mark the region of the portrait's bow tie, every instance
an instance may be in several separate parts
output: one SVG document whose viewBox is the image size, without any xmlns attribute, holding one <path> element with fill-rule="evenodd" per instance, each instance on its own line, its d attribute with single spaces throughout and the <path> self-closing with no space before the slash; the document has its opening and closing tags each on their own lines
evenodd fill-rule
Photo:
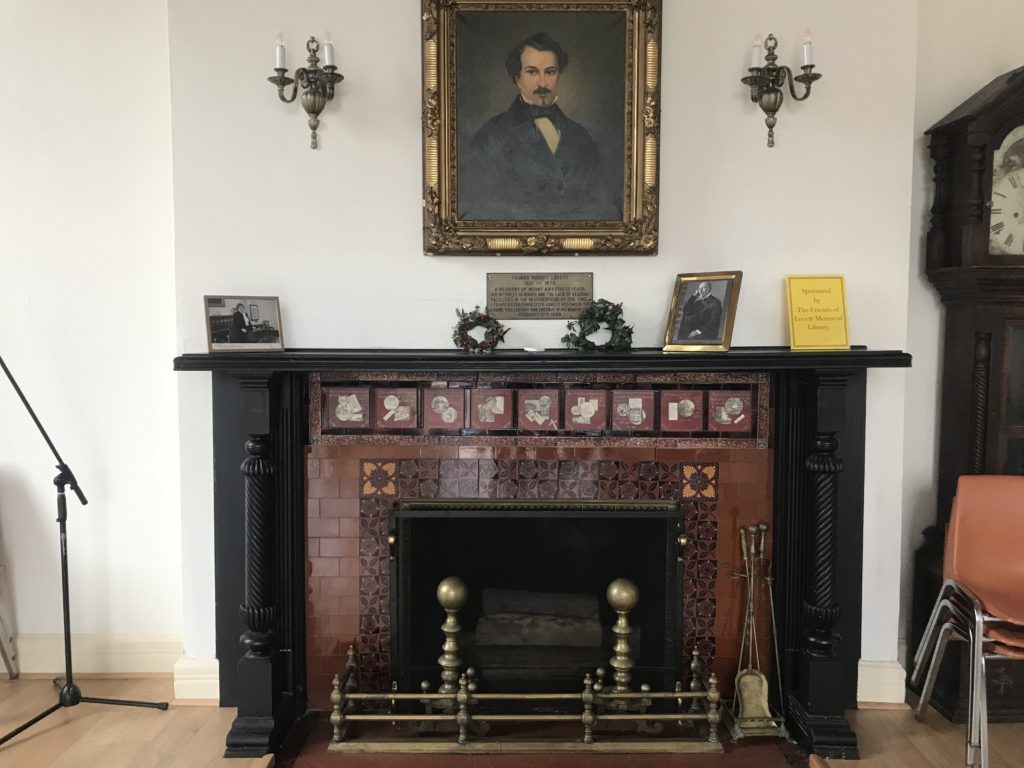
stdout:
<svg viewBox="0 0 1024 768">
<path fill-rule="evenodd" d="M 554 105 L 548 106 L 528 105 L 528 113 L 532 119 L 547 118 L 553 120 L 555 120 L 559 110 Z"/>
</svg>

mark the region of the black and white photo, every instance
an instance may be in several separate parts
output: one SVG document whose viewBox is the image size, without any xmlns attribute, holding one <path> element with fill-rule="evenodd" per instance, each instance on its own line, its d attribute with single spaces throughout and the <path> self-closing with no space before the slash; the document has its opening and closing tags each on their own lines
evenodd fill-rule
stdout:
<svg viewBox="0 0 1024 768">
<path fill-rule="evenodd" d="M 664 351 L 724 351 L 729 349 L 741 280 L 742 272 L 704 273 L 682 274 L 677 276 L 666 331 Z"/>
<path fill-rule="evenodd" d="M 209 348 L 210 352 L 227 351 L 284 351 L 282 334 L 279 301 L 277 297 L 215 296 L 205 296 L 204 300 Z"/>
</svg>

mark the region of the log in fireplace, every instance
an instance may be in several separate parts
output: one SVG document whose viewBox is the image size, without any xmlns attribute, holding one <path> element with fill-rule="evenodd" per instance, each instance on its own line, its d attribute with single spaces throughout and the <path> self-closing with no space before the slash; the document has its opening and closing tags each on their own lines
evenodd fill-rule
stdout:
<svg viewBox="0 0 1024 768">
<path fill-rule="evenodd" d="M 667 500 L 680 505 L 677 522 L 693 541 L 682 563 L 682 607 L 677 658 L 695 648 L 716 665 L 727 664 L 731 546 L 722 546 L 738 523 L 768 518 L 773 527 L 782 682 L 789 729 L 820 755 L 855 758 L 857 742 L 842 712 L 855 703 L 860 640 L 865 372 L 868 367 L 905 367 L 911 362 L 907 353 L 859 349 L 835 353 L 794 353 L 776 348 L 737 348 L 729 352 L 671 356 L 652 349 L 606 355 L 504 351 L 490 356 L 423 350 L 296 350 L 278 354 L 188 354 L 175 359 L 176 370 L 213 370 L 213 411 L 217 638 L 222 704 L 240 710 L 227 739 L 227 755 L 259 755 L 273 748 L 310 704 L 322 706 L 326 678 L 344 667 L 344 646 L 354 637 L 360 645 L 362 682 L 384 687 L 395 674 L 413 679 L 418 673 L 414 654 L 405 670 L 401 609 L 393 626 L 389 538 L 408 499 Z M 320 556 L 325 541 L 338 558 Z M 336 646 L 323 642 L 338 627 Z M 652 625 L 652 635 L 673 633 Z"/>
</svg>

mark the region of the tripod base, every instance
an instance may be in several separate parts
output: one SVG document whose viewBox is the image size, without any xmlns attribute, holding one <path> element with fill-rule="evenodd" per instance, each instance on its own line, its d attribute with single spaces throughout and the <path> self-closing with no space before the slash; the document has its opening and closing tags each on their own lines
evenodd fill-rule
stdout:
<svg viewBox="0 0 1024 768">
<path fill-rule="evenodd" d="M 60 678 L 54 680 L 54 685 L 60 688 L 58 703 L 53 705 L 0 738 L 0 746 L 12 739 L 35 724 L 61 709 L 75 706 L 81 703 L 89 703 L 150 708 L 162 710 L 168 710 L 168 702 L 152 702 L 103 698 L 83 696 L 78 686 L 73 683 L 66 683 Z"/>
</svg>

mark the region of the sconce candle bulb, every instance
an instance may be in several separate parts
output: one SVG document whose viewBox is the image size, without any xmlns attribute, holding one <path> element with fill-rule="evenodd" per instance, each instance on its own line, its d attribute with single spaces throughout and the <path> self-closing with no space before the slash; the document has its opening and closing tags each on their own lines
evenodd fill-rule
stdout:
<svg viewBox="0 0 1024 768">
<path fill-rule="evenodd" d="M 282 35 L 279 33 L 276 38 L 276 58 L 275 69 L 286 69 L 285 60 L 285 49 Z"/>
<path fill-rule="evenodd" d="M 761 38 L 759 34 L 755 36 L 752 51 L 750 69 L 756 69 L 764 66 L 764 50 Z"/>
<path fill-rule="evenodd" d="M 327 34 L 324 38 L 324 51 L 325 67 L 335 65 L 334 56 L 334 50 L 333 41 L 331 35 Z"/>
<path fill-rule="evenodd" d="M 311 131 L 311 148 L 318 149 L 317 130 L 319 123 L 319 115 L 328 102 L 333 99 L 335 86 L 345 78 L 335 70 L 333 46 L 328 35 L 325 42 L 325 66 L 320 68 L 317 54 L 321 46 L 314 37 L 310 37 L 306 45 L 308 55 L 307 66 L 296 70 L 294 79 L 287 77 L 284 65 L 284 48 L 278 36 L 276 75 L 267 79 L 277 87 L 280 100 L 286 103 L 292 103 L 297 96 L 298 86 L 302 87 L 301 103 L 308 116 L 308 124 Z M 288 85 L 292 86 L 290 95 L 285 95 L 285 90 Z"/>
<path fill-rule="evenodd" d="M 802 73 L 794 76 L 789 66 L 780 66 L 776 64 L 778 58 L 775 52 L 779 43 L 772 33 L 768 35 L 763 44 L 764 58 L 757 64 L 750 67 L 747 77 L 741 78 L 741 82 L 750 88 L 751 100 L 759 105 L 766 116 L 765 123 L 768 128 L 768 147 L 775 147 L 774 130 L 777 120 L 777 113 L 783 102 L 783 89 L 787 84 L 792 98 L 796 101 L 803 101 L 809 97 L 812 83 L 821 78 L 821 73 L 815 73 L 809 31 L 803 43 L 803 58 Z M 757 60 L 760 47 L 759 38 L 755 38 L 754 53 L 751 60 Z M 804 85 L 803 94 L 797 94 L 794 82 Z"/>
</svg>

